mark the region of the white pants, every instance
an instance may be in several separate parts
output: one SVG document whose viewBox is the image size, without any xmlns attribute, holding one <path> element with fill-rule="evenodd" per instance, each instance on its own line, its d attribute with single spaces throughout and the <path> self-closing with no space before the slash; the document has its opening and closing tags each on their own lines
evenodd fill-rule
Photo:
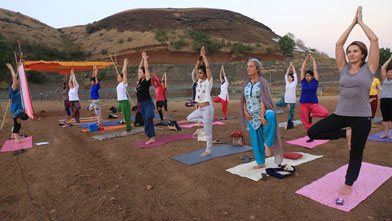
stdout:
<svg viewBox="0 0 392 221">
<path fill-rule="evenodd" d="M 188 115 L 187 119 L 188 121 L 192 121 L 201 120 L 201 121 L 204 125 L 204 130 L 206 134 L 206 152 L 211 152 L 212 142 L 212 127 L 214 112 L 213 105 L 209 105 L 202 108 L 197 109 L 190 114 Z"/>
</svg>

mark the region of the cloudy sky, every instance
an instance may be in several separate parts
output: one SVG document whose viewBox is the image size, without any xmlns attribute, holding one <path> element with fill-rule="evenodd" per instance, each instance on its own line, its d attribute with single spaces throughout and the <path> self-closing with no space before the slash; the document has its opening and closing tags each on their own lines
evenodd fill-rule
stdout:
<svg viewBox="0 0 392 221">
<path fill-rule="evenodd" d="M 363 20 L 378 35 L 380 42 L 380 47 L 392 48 L 392 0 L 335 0 L 321 1 L 299 0 L 279 0 L 275 1 L 265 0 L 250 0 L 246 1 L 230 0 L 200 0 L 196 1 L 184 0 L 152 0 L 148 1 L 122 0 L 112 0 L 108 1 L 92 0 L 0 0 L 0 8 L 19 12 L 39 20 L 53 27 L 58 28 L 91 23 L 111 15 L 125 10 L 139 8 L 176 8 L 203 7 L 225 9 L 241 13 L 266 25 L 279 35 L 284 35 L 289 32 L 294 34 L 296 38 L 304 41 L 306 46 L 315 48 L 334 57 L 334 46 L 336 41 L 352 20 L 357 6 L 363 5 Z M 358 40 L 369 42 L 359 27 L 356 27 L 347 42 Z"/>
</svg>

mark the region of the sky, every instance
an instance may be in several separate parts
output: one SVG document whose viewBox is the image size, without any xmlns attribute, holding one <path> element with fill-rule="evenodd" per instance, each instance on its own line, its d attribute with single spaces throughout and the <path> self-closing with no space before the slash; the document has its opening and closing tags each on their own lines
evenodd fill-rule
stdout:
<svg viewBox="0 0 392 221">
<path fill-rule="evenodd" d="M 195 1 L 185 0 L 152 0 L 148 1 L 122 0 L 51 0 L 0 0 L 0 8 L 16 11 L 36 19 L 46 24 L 56 28 L 88 24 L 122 11 L 139 8 L 182 8 L 199 7 L 224 9 L 237 12 L 264 24 L 270 28 L 277 34 L 282 36 L 288 33 L 293 33 L 296 39 L 301 39 L 307 47 L 315 48 L 319 51 L 327 53 L 330 57 L 334 57 L 334 47 L 337 40 L 353 19 L 356 9 L 360 4 L 363 8 L 363 21 L 375 32 L 379 39 L 380 47 L 392 48 L 392 30 L 391 26 L 392 20 L 392 0 L 330 0 L 326 1 L 296 0 L 250 0 L 246 1 L 230 0 L 199 0 Z M 352 32 L 347 42 L 359 40 L 369 45 L 367 38 L 358 25 Z"/>
</svg>

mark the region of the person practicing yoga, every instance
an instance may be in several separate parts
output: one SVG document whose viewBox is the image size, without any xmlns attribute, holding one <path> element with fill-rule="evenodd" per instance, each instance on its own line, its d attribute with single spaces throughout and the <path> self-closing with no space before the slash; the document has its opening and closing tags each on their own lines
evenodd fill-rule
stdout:
<svg viewBox="0 0 392 221">
<path fill-rule="evenodd" d="M 295 68 L 291 62 L 290 63 L 285 75 L 285 90 L 284 97 L 279 100 L 276 104 L 277 107 L 283 108 L 287 106 L 288 105 L 290 106 L 290 110 L 288 116 L 288 120 L 286 129 L 291 129 L 294 127 L 293 122 L 295 105 L 296 103 L 296 92 L 297 80 L 297 76 Z M 290 69 L 292 69 L 292 72 L 290 72 Z"/>
<path fill-rule="evenodd" d="M 156 74 L 156 71 L 154 67 L 153 72 L 152 81 L 154 88 L 156 100 L 156 107 L 160 117 L 161 123 L 162 121 L 163 123 L 164 117 L 162 110 L 163 108 L 165 111 L 165 117 L 166 117 L 168 109 L 167 106 L 167 98 L 166 94 L 167 88 L 167 75 L 165 71 L 163 75 L 161 80 Z"/>
<path fill-rule="evenodd" d="M 340 191 L 341 196 L 350 194 L 354 183 L 357 179 L 360 171 L 364 150 L 371 127 L 371 109 L 369 101 L 369 92 L 373 77 L 378 68 L 379 58 L 379 49 L 378 38 L 374 33 L 362 20 L 362 7 L 358 7 L 356 13 L 352 22 L 340 37 L 336 44 L 336 62 L 340 75 L 339 83 L 340 93 L 339 100 L 335 112 L 326 118 L 319 121 L 309 129 L 307 133 L 310 138 L 315 139 L 333 139 L 346 138 L 349 151 L 349 161 L 344 184 Z M 345 52 L 343 47 L 348 37 L 352 30 L 358 23 L 370 41 L 369 56 L 367 63 L 366 59 L 368 52 L 366 45 L 359 41 L 355 41 L 348 45 Z M 343 129 L 348 127 L 350 129 Z"/>
<path fill-rule="evenodd" d="M 11 64 L 7 63 L 6 64 L 7 67 L 11 73 L 12 77 L 12 81 L 11 85 L 9 89 L 9 95 L 11 100 L 10 111 L 12 115 L 13 121 L 13 125 L 11 138 L 15 139 L 15 143 L 20 143 L 22 142 L 22 138 L 20 134 L 21 126 L 21 121 L 24 121 L 28 119 L 28 115 L 24 112 L 24 108 L 22 102 L 21 92 L 20 87 L 20 81 L 17 76 Z"/>
<path fill-rule="evenodd" d="M 70 103 L 70 107 L 72 115 L 75 119 L 75 120 L 76 123 L 80 123 L 80 112 L 81 106 L 78 93 L 79 85 L 76 79 L 73 68 L 72 70 L 71 68 L 69 81 L 68 83 L 70 88 L 68 94 L 68 95 Z"/>
<path fill-rule="evenodd" d="M 222 63 L 220 71 L 220 80 L 221 84 L 220 89 L 220 94 L 216 97 L 212 98 L 215 103 L 221 103 L 223 115 L 223 119 L 226 120 L 227 120 L 227 115 L 229 99 L 229 94 L 228 90 L 229 82 L 226 76 L 224 69 L 224 65 Z"/>
<path fill-rule="evenodd" d="M 210 66 L 206 55 L 206 51 L 203 45 L 200 50 L 200 55 L 201 59 L 198 60 L 196 64 L 195 69 L 198 75 L 198 80 L 196 90 L 195 100 L 197 103 L 197 109 L 195 110 L 186 117 L 188 121 L 199 121 L 201 120 L 204 125 L 204 129 L 206 136 L 206 147 L 205 151 L 200 156 L 206 156 L 211 154 L 212 142 L 212 127 L 214 112 L 212 101 L 210 93 L 213 86 L 213 79 L 211 73 Z"/>
<path fill-rule="evenodd" d="M 374 75 L 373 80 L 370 89 L 369 97 L 369 101 L 371 106 L 372 115 L 371 117 L 373 120 L 377 111 L 378 103 L 378 90 L 381 90 L 381 85 L 379 79 L 375 76 Z"/>
<path fill-rule="evenodd" d="M 380 138 L 384 138 L 388 137 L 388 131 L 390 124 L 391 121 L 392 123 L 392 70 L 390 67 L 388 70 L 388 65 L 389 65 L 392 59 L 392 54 L 391 57 L 382 65 L 381 70 L 382 84 L 382 88 L 380 94 L 380 107 L 382 115 L 383 120 L 382 124 L 384 133 Z M 392 136 L 388 138 L 392 139 Z"/>
<path fill-rule="evenodd" d="M 254 166 L 254 170 L 265 167 L 265 158 L 271 156 L 271 149 L 273 150 L 276 164 L 279 165 L 283 162 L 282 147 L 279 129 L 277 122 L 277 117 L 274 110 L 274 106 L 267 81 L 261 75 L 261 62 L 255 58 L 251 58 L 247 63 L 247 70 L 248 78 L 243 87 L 240 110 L 241 114 L 241 120 L 243 129 L 247 127 L 249 130 L 252 147 L 257 165 Z"/>
<path fill-rule="evenodd" d="M 128 86 L 127 77 L 127 70 L 128 60 L 126 57 L 123 62 L 122 74 L 118 73 L 117 74 L 117 82 L 118 84 L 116 88 L 117 96 L 117 100 L 119 101 L 118 112 L 122 112 L 125 121 L 126 127 L 126 131 L 128 132 L 132 130 L 131 125 L 131 112 L 130 103 L 128 99 L 127 86 Z"/>
<path fill-rule="evenodd" d="M 101 112 L 101 106 L 99 94 L 100 86 L 100 80 L 98 77 L 98 70 L 96 66 L 94 66 L 93 69 L 92 75 L 90 79 L 90 86 L 91 84 L 90 93 L 90 103 L 88 107 L 88 109 L 89 111 L 94 110 L 98 120 L 97 122 L 98 126 L 101 126 L 101 117 L 102 119 Z"/>
<path fill-rule="evenodd" d="M 301 68 L 300 75 L 301 89 L 301 93 L 299 101 L 300 105 L 300 116 L 303 126 L 307 131 L 312 125 L 312 118 L 315 117 L 325 118 L 329 115 L 328 110 L 319 104 L 317 93 L 318 86 L 319 80 L 319 75 L 316 61 L 314 57 L 309 53 L 304 60 Z M 313 66 L 313 70 L 305 70 L 306 64 L 309 59 L 312 60 Z M 314 140 L 310 138 L 310 139 L 305 142 L 311 142 Z"/>
<path fill-rule="evenodd" d="M 150 144 L 155 142 L 155 130 L 153 120 L 155 116 L 154 109 L 154 104 L 150 94 L 149 89 L 151 85 L 151 77 L 148 64 L 148 58 L 149 58 L 144 50 L 142 53 L 142 59 L 139 66 L 137 75 L 138 79 L 136 89 L 137 101 L 140 102 L 142 112 L 142 116 L 144 120 L 144 131 L 149 140 L 144 143 L 146 144 Z"/>
<path fill-rule="evenodd" d="M 70 103 L 68 94 L 69 90 L 68 78 L 69 77 L 65 76 L 65 81 L 64 79 L 62 90 L 63 88 L 62 94 L 64 105 L 64 109 L 66 114 L 65 117 L 66 120 L 70 120 L 69 119 L 71 115 L 70 107 Z"/>
</svg>

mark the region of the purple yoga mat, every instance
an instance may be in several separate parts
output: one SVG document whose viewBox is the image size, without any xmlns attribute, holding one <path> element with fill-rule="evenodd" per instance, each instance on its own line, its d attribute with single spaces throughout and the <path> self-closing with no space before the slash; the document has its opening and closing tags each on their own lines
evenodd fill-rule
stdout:
<svg viewBox="0 0 392 221">
<path fill-rule="evenodd" d="M 301 146 L 306 148 L 311 149 L 319 145 L 324 144 L 330 141 L 328 140 L 315 140 L 311 142 L 307 143 L 306 141 L 310 138 L 307 136 L 304 137 L 289 141 L 287 141 L 285 142 L 289 144 Z"/>
<path fill-rule="evenodd" d="M 28 149 L 32 148 L 32 136 L 28 136 L 30 137 L 22 138 L 22 143 L 15 143 L 15 140 L 7 140 L 3 145 L 0 151 L 1 152 L 10 152 L 19 150 L 24 149 Z"/>
<path fill-rule="evenodd" d="M 136 141 L 133 145 L 134 147 L 139 149 L 146 148 L 154 147 L 158 147 L 171 142 L 176 141 L 186 140 L 193 139 L 193 134 L 175 134 L 171 135 L 158 137 L 155 137 L 155 142 L 151 144 L 146 145 L 145 142 L 148 140 L 142 140 Z"/>
<path fill-rule="evenodd" d="M 203 126 L 203 124 L 191 123 L 193 124 L 183 124 L 181 125 L 182 124 L 178 125 L 182 128 L 192 128 L 196 126 Z M 224 125 L 225 123 L 221 121 L 217 121 L 213 122 L 213 125 Z"/>
<path fill-rule="evenodd" d="M 370 140 L 382 142 L 392 143 L 392 130 L 389 130 L 388 133 L 388 137 L 386 138 L 380 138 L 380 136 L 384 134 L 383 132 L 377 133 L 370 136 L 367 138 Z"/>
<path fill-rule="evenodd" d="M 357 180 L 353 185 L 351 194 L 347 196 L 339 196 L 339 192 L 344 183 L 347 168 L 347 164 L 304 187 L 295 192 L 320 203 L 336 209 L 348 212 L 350 211 L 374 192 L 379 187 L 392 176 L 392 168 L 363 162 L 359 176 Z M 336 200 L 338 197 L 344 199 L 344 205 L 336 205 Z"/>
</svg>

